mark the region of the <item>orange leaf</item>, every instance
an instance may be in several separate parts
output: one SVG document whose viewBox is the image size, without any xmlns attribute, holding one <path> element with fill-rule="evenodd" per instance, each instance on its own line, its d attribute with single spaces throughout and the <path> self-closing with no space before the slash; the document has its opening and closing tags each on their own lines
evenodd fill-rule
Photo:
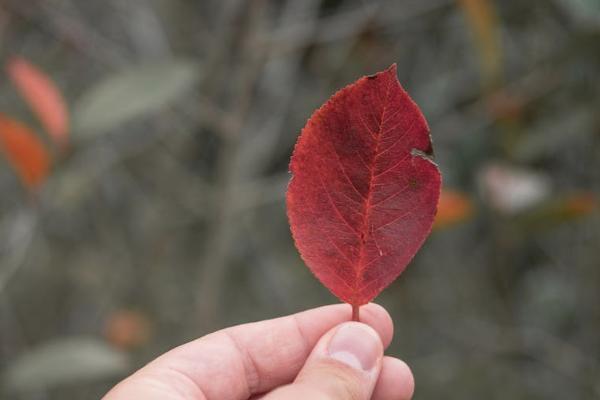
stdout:
<svg viewBox="0 0 600 400">
<path fill-rule="evenodd" d="M 599 210 L 600 203 L 596 194 L 586 191 L 577 191 L 566 194 L 560 195 L 557 198 L 547 201 L 536 208 L 529 211 L 521 216 L 520 221 L 525 227 L 536 229 L 547 229 L 556 225 L 573 221 L 586 216 Z"/>
<path fill-rule="evenodd" d="M 50 157 L 44 145 L 27 126 L 17 121 L 0 113 L 0 147 L 4 152 L 8 160 L 19 176 L 22 182 L 28 189 L 33 190 L 39 187 L 44 181 L 48 174 L 50 167 Z"/>
<path fill-rule="evenodd" d="M 468 26 L 471 31 L 475 41 L 479 55 L 483 76 L 483 84 L 488 89 L 498 83 L 502 75 L 502 49 L 500 41 L 500 32 L 496 8 L 494 0 L 458 0 L 458 4 L 465 16 Z"/>
<path fill-rule="evenodd" d="M 66 146 L 68 139 L 68 114 L 66 105 L 60 91 L 51 79 L 42 71 L 23 58 L 19 57 L 13 57 L 7 64 L 7 72 L 10 78 L 38 118 L 49 135 L 58 145 L 62 147 Z"/>
<path fill-rule="evenodd" d="M 107 340 L 115 346 L 124 349 L 128 349 L 142 346 L 149 341 L 151 334 L 150 323 L 146 316 L 138 311 L 125 309 L 115 311 L 106 321 L 104 333 Z"/>
<path fill-rule="evenodd" d="M 576 193 L 571 195 L 565 199 L 564 206 L 565 212 L 570 216 L 577 217 L 584 216 L 591 213 L 596 210 L 599 204 L 597 199 L 592 193 L 586 192 L 582 192 L 580 193 Z"/>
<path fill-rule="evenodd" d="M 463 221 L 469 218 L 473 213 L 474 208 L 472 202 L 467 195 L 461 192 L 453 190 L 443 189 L 440 196 L 436 218 L 434 224 L 433 229 L 438 230 Z"/>
</svg>

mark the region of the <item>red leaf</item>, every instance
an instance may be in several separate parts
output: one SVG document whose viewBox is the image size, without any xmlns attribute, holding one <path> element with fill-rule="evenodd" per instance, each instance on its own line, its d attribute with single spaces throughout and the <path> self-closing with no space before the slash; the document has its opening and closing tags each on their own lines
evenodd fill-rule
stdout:
<svg viewBox="0 0 600 400">
<path fill-rule="evenodd" d="M 48 174 L 50 166 L 50 158 L 43 144 L 31 131 L 27 126 L 0 113 L 0 147 L 5 153 L 9 162 L 18 174 L 23 184 L 30 190 L 36 189 L 44 181 Z"/>
<path fill-rule="evenodd" d="M 23 58 L 17 57 L 13 57 L 7 65 L 7 72 L 10 78 L 36 115 L 52 139 L 58 144 L 63 147 L 67 144 L 68 138 L 68 115 L 66 105 L 61 93 L 52 80 L 43 72 Z"/>
<path fill-rule="evenodd" d="M 421 246 L 431 229 L 440 192 L 441 178 L 438 167 L 426 156 L 432 153 L 429 129 L 422 113 L 401 86 L 396 77 L 396 66 L 392 65 L 388 70 L 372 76 L 365 77 L 339 91 L 309 119 L 295 147 L 290 166 L 293 176 L 287 192 L 287 209 L 293 237 L 303 259 L 320 281 L 340 299 L 353 305 L 356 313 L 359 306 L 372 300 L 402 272 Z"/>
</svg>

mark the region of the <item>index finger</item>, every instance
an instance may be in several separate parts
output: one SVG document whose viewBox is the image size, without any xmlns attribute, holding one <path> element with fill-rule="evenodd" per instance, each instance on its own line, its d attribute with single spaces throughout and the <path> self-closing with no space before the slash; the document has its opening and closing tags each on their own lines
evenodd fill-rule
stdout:
<svg viewBox="0 0 600 400">
<path fill-rule="evenodd" d="M 134 395 L 138 398 L 166 398 L 166 394 L 180 393 L 182 398 L 244 400 L 255 394 L 265 392 L 292 381 L 300 370 L 313 347 L 321 336 L 338 324 L 351 319 L 350 305 L 340 304 L 317 308 L 281 318 L 241 325 L 219 331 L 173 349 L 146 366 L 116 387 L 105 399 L 115 400 Z M 389 345 L 393 334 L 393 326 L 390 316 L 382 307 L 375 304 L 369 304 L 361 307 L 361 321 L 373 327 L 379 334 L 385 346 Z M 146 390 L 141 397 L 140 392 L 131 388 L 142 384 Z"/>
</svg>

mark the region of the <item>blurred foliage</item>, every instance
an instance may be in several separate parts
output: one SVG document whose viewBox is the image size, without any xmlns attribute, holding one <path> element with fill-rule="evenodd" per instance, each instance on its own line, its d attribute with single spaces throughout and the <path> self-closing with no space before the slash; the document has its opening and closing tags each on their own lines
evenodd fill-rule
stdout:
<svg viewBox="0 0 600 400">
<path fill-rule="evenodd" d="M 75 131 L 90 132 L 107 131 L 115 128 L 133 118 L 154 111 L 180 95 L 182 91 L 192 86 L 197 77 L 197 69 L 195 65 L 173 60 L 169 63 L 154 65 L 147 65 L 119 72 L 99 83 L 83 96 L 75 110 Z"/>
<path fill-rule="evenodd" d="M 10 164 L 25 187 L 33 191 L 43 184 L 47 177 L 50 167 L 50 157 L 44 145 L 32 131 L 24 124 L 7 116 L 0 114 L 0 145 L 8 163 Z"/>
<path fill-rule="evenodd" d="M 30 350 L 15 361 L 6 371 L 5 379 L 10 389 L 23 393 L 34 393 L 52 387 L 78 382 L 82 383 L 117 376 L 126 372 L 129 369 L 127 355 L 111 348 L 105 343 L 96 339 L 83 337 L 67 337 L 59 339 L 48 341 L 38 347 Z"/>
<path fill-rule="evenodd" d="M 283 199 L 288 178 L 287 165 L 295 139 L 312 111 L 341 86 L 398 62 L 399 80 L 418 103 L 429 121 L 446 192 L 435 231 L 405 273 L 377 300 L 392 313 L 397 333 L 389 352 L 407 360 L 416 375 L 417 399 L 600 399 L 600 220 L 598 210 L 600 183 L 600 3 L 596 0 L 254 0 L 200 1 L 135 0 L 129 1 L 7 0 L 0 4 L 1 61 L 7 67 L 0 85 L 0 193 L 0 399 L 96 399 L 124 375 L 173 346 L 228 325 L 277 316 L 335 301 L 303 266 L 290 238 Z M 30 145 L 10 147 L 17 129 Z M 16 70 L 14 60 L 27 63 Z"/>
</svg>

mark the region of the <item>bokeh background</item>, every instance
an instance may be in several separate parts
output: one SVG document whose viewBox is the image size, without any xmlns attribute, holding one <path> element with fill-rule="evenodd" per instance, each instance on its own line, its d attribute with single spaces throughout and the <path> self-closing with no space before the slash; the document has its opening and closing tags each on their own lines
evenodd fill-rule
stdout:
<svg viewBox="0 0 600 400">
<path fill-rule="evenodd" d="M 600 182 L 600 0 L 280 0 L 175 1 L 171 0 L 5 0 L 0 5 L 0 150 L 0 399 L 97 399 L 125 375 L 167 349 L 221 327 L 295 312 L 336 301 L 304 267 L 292 242 L 283 204 L 291 149 L 307 118 L 338 88 L 397 62 L 399 79 L 425 113 L 431 127 L 436 156 L 444 177 L 444 191 L 434 232 L 404 274 L 378 298 L 396 320 L 396 336 L 388 353 L 404 358 L 412 367 L 417 381 L 416 399 L 600 399 L 600 222 L 597 203 Z"/>
</svg>

